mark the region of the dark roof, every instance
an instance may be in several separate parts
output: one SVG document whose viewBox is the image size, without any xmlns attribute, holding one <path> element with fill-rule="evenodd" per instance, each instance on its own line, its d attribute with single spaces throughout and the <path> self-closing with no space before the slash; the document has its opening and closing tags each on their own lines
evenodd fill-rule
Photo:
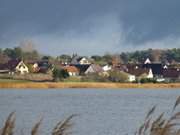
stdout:
<svg viewBox="0 0 180 135">
<path fill-rule="evenodd" d="M 84 57 L 81 57 L 77 58 L 77 60 L 78 62 L 82 60 Z"/>
<path fill-rule="evenodd" d="M 41 73 L 47 73 L 49 69 L 50 68 L 44 67 L 40 67 L 38 72 Z"/>
<path fill-rule="evenodd" d="M 73 66 L 75 66 L 75 67 L 79 69 L 80 73 L 80 74 L 84 74 L 87 69 L 88 69 L 90 65 L 82 65 L 78 64 Z"/>
<path fill-rule="evenodd" d="M 149 69 L 144 69 L 146 68 L 137 67 L 139 68 L 129 68 L 126 72 L 133 75 L 137 76 L 141 76 L 143 74 L 148 74 L 149 73 Z"/>
<path fill-rule="evenodd" d="M 45 60 L 46 61 L 38 61 L 37 63 L 39 67 L 49 67 L 50 66 L 49 62 Z"/>
<path fill-rule="evenodd" d="M 164 69 L 163 72 L 163 77 L 168 78 L 179 78 L 180 76 L 180 69 L 174 68 L 167 68 L 169 69 Z"/>
<path fill-rule="evenodd" d="M 50 65 L 49 61 L 45 60 L 40 61 L 36 62 L 38 65 L 40 74 L 41 73 L 47 73 L 50 67 L 51 67 L 51 63 Z"/>
<path fill-rule="evenodd" d="M 141 67 L 141 65 L 139 64 L 122 64 L 120 65 L 119 65 L 115 67 L 114 68 L 114 69 L 119 70 L 125 72 L 129 71 L 127 70 L 132 70 L 138 68 L 136 67 Z"/>
<path fill-rule="evenodd" d="M 29 61 L 26 63 L 31 64 L 36 64 L 37 63 L 39 67 L 42 66 L 49 66 L 50 64 L 48 60 L 41 60 L 39 61 Z"/>
<path fill-rule="evenodd" d="M 7 64 L 0 64 L 0 70 L 8 70 Z"/>
<path fill-rule="evenodd" d="M 152 69 L 153 75 L 162 75 L 163 73 L 163 68 L 162 64 L 156 63 L 158 64 L 154 63 L 151 63 L 153 64 L 144 64 L 143 63 L 142 68 Z"/>
<path fill-rule="evenodd" d="M 16 66 L 18 65 L 21 60 L 19 59 L 12 59 L 11 61 L 10 59 L 6 65 L 9 70 L 15 70 Z"/>
</svg>

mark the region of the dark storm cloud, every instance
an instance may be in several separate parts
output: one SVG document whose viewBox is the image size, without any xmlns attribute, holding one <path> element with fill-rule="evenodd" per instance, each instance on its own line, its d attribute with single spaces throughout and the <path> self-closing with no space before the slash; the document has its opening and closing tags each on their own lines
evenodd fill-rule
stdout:
<svg viewBox="0 0 180 135">
<path fill-rule="evenodd" d="M 52 54 L 69 53 L 77 52 L 83 54 L 96 54 L 108 52 L 117 52 L 135 49 L 143 49 L 151 47 L 155 48 L 162 47 L 160 48 L 180 47 L 180 18 L 179 16 L 180 10 L 179 6 L 180 2 L 179 0 L 127 0 L 12 0 L 0 0 L 0 47 L 10 47 L 18 45 L 22 40 L 27 39 L 33 40 L 37 44 L 37 48 L 43 52 Z"/>
</svg>

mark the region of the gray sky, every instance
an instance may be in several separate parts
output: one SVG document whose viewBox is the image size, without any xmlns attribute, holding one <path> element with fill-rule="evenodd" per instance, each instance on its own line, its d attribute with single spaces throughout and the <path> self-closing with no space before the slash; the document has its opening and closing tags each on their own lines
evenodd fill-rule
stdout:
<svg viewBox="0 0 180 135">
<path fill-rule="evenodd" d="M 35 44 L 37 49 L 44 53 L 52 55 L 57 55 L 65 53 L 76 53 L 84 55 L 103 54 L 107 52 L 114 53 L 118 53 L 124 51 L 131 51 L 139 49 L 154 48 L 167 48 L 180 47 L 180 15 L 179 17 L 180 9 L 180 0 L 0 0 L 0 47 L 11 47 L 18 46 L 23 40 L 32 40 Z"/>
</svg>

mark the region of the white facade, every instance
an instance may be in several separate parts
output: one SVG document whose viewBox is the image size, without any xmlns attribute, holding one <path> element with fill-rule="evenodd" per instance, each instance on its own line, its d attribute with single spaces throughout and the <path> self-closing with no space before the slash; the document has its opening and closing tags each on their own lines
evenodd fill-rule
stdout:
<svg viewBox="0 0 180 135">
<path fill-rule="evenodd" d="M 38 68 L 38 63 L 34 63 L 33 66 L 34 70 L 36 68 Z"/>
<path fill-rule="evenodd" d="M 91 64 L 84 56 L 79 62 L 79 64 L 83 65 L 87 64 Z"/>
<path fill-rule="evenodd" d="M 94 73 L 95 72 L 93 68 L 91 67 L 93 66 L 89 66 L 89 67 L 85 72 L 85 74 Z"/>
<path fill-rule="evenodd" d="M 128 81 L 131 82 L 135 81 L 136 79 L 135 75 L 128 75 Z"/>
<path fill-rule="evenodd" d="M 155 80 L 158 82 L 164 82 L 166 80 L 163 78 L 159 78 Z"/>
<path fill-rule="evenodd" d="M 78 76 L 78 73 L 74 72 L 68 72 L 69 76 Z"/>
<path fill-rule="evenodd" d="M 16 67 L 16 72 L 20 72 L 20 74 L 22 74 L 29 73 L 29 69 L 28 68 L 24 63 L 25 62 L 21 61 L 20 62 Z"/>
<path fill-rule="evenodd" d="M 147 78 L 152 79 L 150 78 L 154 78 L 153 77 L 152 69 L 149 69 L 149 74 L 148 72 Z"/>
<path fill-rule="evenodd" d="M 103 71 L 106 71 L 104 72 L 109 71 L 113 68 L 112 67 L 108 65 L 104 65 L 106 66 L 102 67 Z"/>
</svg>

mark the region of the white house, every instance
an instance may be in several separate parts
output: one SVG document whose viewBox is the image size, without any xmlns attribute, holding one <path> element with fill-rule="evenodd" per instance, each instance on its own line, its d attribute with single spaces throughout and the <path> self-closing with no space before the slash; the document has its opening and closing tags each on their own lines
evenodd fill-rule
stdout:
<svg viewBox="0 0 180 135">
<path fill-rule="evenodd" d="M 77 68 L 74 66 L 66 66 L 62 68 L 64 69 L 68 72 L 69 76 L 78 76 L 79 75 L 79 71 L 78 68 Z"/>
<path fill-rule="evenodd" d="M 24 63 L 23 61 L 20 61 L 15 68 L 16 72 L 19 72 L 21 74 L 29 73 L 29 69 L 28 68 Z"/>
<path fill-rule="evenodd" d="M 103 71 L 102 67 L 100 67 L 100 66 L 95 64 L 91 64 L 87 69 L 85 72 L 85 74 L 98 73 L 102 73 Z"/>
<path fill-rule="evenodd" d="M 102 67 L 103 71 L 106 72 L 111 70 L 113 68 L 111 66 L 107 65 L 106 65 Z"/>
</svg>

